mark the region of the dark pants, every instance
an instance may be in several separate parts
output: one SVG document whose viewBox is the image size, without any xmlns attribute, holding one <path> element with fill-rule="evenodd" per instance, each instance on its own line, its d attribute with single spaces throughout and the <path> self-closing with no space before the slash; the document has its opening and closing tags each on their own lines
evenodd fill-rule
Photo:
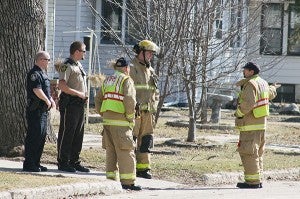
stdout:
<svg viewBox="0 0 300 199">
<path fill-rule="evenodd" d="M 33 111 L 26 111 L 26 116 L 28 127 L 26 136 L 25 141 L 25 156 L 24 167 L 30 168 L 34 167 L 38 167 L 40 164 L 40 159 L 44 148 L 45 140 L 47 132 L 47 122 L 48 112 L 43 112 L 39 109 L 37 109 Z"/>
<path fill-rule="evenodd" d="M 58 155 L 57 160 L 59 165 L 69 165 L 67 164 L 74 165 L 80 163 L 79 158 L 80 153 L 82 148 L 83 137 L 84 131 L 84 104 L 69 104 L 64 108 L 60 110 L 60 124 L 58 136 L 58 141 L 57 145 Z"/>
</svg>

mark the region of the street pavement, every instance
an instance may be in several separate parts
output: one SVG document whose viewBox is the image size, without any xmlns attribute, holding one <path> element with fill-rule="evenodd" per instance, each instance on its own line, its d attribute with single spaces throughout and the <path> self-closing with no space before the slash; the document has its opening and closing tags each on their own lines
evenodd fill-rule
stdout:
<svg viewBox="0 0 300 199">
<path fill-rule="evenodd" d="M 277 182 L 265 182 L 262 189 L 243 189 L 235 188 L 235 185 L 226 185 L 215 187 L 212 186 L 198 187 L 166 188 L 158 188 L 146 187 L 145 190 L 138 192 L 131 192 L 100 197 L 94 197 L 94 199 L 100 198 L 107 199 L 133 199 L 137 198 L 150 199 L 196 199 L 200 198 L 207 199 L 300 199 L 300 182 L 294 181 L 279 181 Z"/>
</svg>

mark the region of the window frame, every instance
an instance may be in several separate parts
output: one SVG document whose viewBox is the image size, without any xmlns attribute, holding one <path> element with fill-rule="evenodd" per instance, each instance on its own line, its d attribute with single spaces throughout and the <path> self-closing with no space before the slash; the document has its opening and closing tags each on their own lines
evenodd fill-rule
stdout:
<svg viewBox="0 0 300 199">
<path fill-rule="evenodd" d="M 101 29 L 100 44 L 107 45 L 116 45 L 114 44 L 120 45 L 121 43 L 130 44 L 134 44 L 134 42 L 129 34 L 129 20 L 127 12 L 127 9 L 130 3 L 130 0 L 117 0 L 119 5 L 114 5 L 115 6 L 111 8 L 111 10 L 116 9 L 118 10 L 117 14 L 118 20 L 118 28 L 117 30 L 110 28 L 107 24 L 106 26 L 104 21 L 108 21 L 108 17 L 105 18 L 106 14 L 103 12 L 110 12 L 104 9 L 105 3 L 107 3 L 113 5 L 114 3 L 116 1 L 102 0 L 101 1 L 101 15 L 104 19 L 101 19 L 101 25 L 100 27 Z M 114 37 L 115 32 L 116 34 L 120 40 Z"/>
<path fill-rule="evenodd" d="M 284 15 L 284 4 L 282 3 L 264 3 L 262 4 L 261 17 L 261 28 L 260 47 L 260 54 L 263 55 L 282 55 L 283 51 L 283 39 Z M 280 28 L 276 28 L 276 27 L 273 28 L 269 27 L 265 27 L 264 25 L 266 13 L 266 6 L 271 6 L 273 5 L 280 6 L 281 8 L 281 19 Z M 274 47 L 270 45 L 268 45 L 269 41 L 268 43 L 264 38 L 267 38 L 264 36 L 266 31 L 267 31 L 269 30 L 273 31 L 274 30 L 279 30 L 280 32 L 280 42 L 279 49 L 278 49 L 275 51 L 272 50 L 275 49 L 276 46 Z M 266 49 L 270 49 L 271 50 L 266 50 Z"/>
<path fill-rule="evenodd" d="M 277 89 L 277 96 L 271 101 L 275 102 L 284 103 L 282 102 L 289 103 L 295 103 L 296 99 L 295 96 L 296 92 L 296 88 L 295 84 L 281 84 L 281 87 Z M 291 91 L 293 92 L 288 92 Z"/>
<path fill-rule="evenodd" d="M 291 15 L 293 8 L 294 7 L 298 5 L 294 4 L 289 4 L 288 15 L 289 13 L 288 20 L 288 34 L 287 38 L 288 36 L 287 43 L 287 55 L 296 56 L 300 56 L 300 38 L 297 41 L 299 42 L 297 46 L 299 46 L 299 51 L 297 52 L 293 52 L 289 49 L 291 49 L 291 45 L 290 40 L 292 35 L 292 31 L 296 28 L 292 28 L 291 26 L 292 22 L 291 24 L 292 17 L 291 19 L 292 13 Z M 299 25 L 298 29 L 300 32 L 300 12 L 298 13 L 299 17 Z M 300 11 L 300 6 L 299 9 Z M 295 46 L 297 45 L 292 45 Z M 300 36 L 300 34 L 298 35 Z"/>
</svg>

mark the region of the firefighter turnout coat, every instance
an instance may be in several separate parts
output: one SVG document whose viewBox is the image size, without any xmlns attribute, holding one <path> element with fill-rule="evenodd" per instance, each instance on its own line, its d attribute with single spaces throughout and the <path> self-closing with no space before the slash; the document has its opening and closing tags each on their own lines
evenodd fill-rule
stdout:
<svg viewBox="0 0 300 199">
<path fill-rule="evenodd" d="M 122 185 L 130 185 L 134 184 L 136 177 L 136 169 L 135 171 L 136 163 L 134 150 L 135 148 L 135 143 L 133 139 L 132 131 L 134 124 L 135 109 L 136 101 L 136 92 L 134 86 L 133 80 L 127 75 L 118 71 L 116 71 L 114 75 L 108 76 L 104 81 L 102 87 L 95 97 L 95 106 L 97 111 L 103 118 L 103 132 L 102 145 L 105 150 L 106 148 L 106 178 L 115 180 L 120 179 Z"/>
<path fill-rule="evenodd" d="M 238 97 L 238 105 L 237 109 L 235 113 L 236 119 L 235 123 L 238 130 L 242 132 L 245 131 L 262 130 L 266 130 L 266 118 L 269 114 L 269 101 L 275 98 L 277 93 L 275 86 L 269 86 L 268 83 L 257 75 L 244 79 L 240 80 L 236 85 L 241 87 L 241 91 Z"/>
</svg>

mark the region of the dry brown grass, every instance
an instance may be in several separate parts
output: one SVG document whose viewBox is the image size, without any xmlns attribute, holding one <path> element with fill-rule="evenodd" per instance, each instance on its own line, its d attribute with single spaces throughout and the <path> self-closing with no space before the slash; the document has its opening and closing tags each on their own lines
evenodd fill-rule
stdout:
<svg viewBox="0 0 300 199">
<path fill-rule="evenodd" d="M 188 128 L 182 127 L 172 127 L 165 124 L 167 121 L 176 120 L 181 120 L 188 121 L 187 111 L 179 109 L 170 111 L 162 112 L 155 130 L 155 151 L 166 152 L 172 152 L 177 155 L 155 154 L 152 155 L 152 172 L 155 178 L 163 179 L 183 183 L 201 184 L 200 176 L 205 173 L 212 173 L 224 171 L 241 171 L 243 170 L 239 156 L 236 150 L 236 143 L 228 143 L 223 146 L 214 148 L 209 148 L 177 147 L 164 144 L 164 139 L 173 139 L 186 140 L 188 132 Z M 269 119 L 270 120 L 267 132 L 267 142 L 275 144 L 285 144 L 300 145 L 300 133 L 299 129 L 300 125 L 294 122 L 286 123 L 286 121 L 295 120 L 295 117 L 287 116 L 272 115 Z M 275 153 L 270 150 L 266 150 L 264 160 L 266 170 L 281 169 L 299 167 L 300 163 L 299 155 L 295 154 L 281 153 Z M 83 151 L 82 156 L 85 163 L 97 169 L 105 170 L 105 151 L 102 149 L 90 149 Z M 199 138 L 208 135 L 238 135 L 238 132 L 234 130 L 196 130 L 196 143 L 202 143 L 208 141 Z M 234 125 L 233 111 L 225 110 L 222 113 L 221 123 Z M 89 124 L 86 130 L 90 132 L 101 132 L 102 124 Z"/>
<path fill-rule="evenodd" d="M 181 147 L 169 146 L 164 143 L 163 139 L 175 138 L 184 141 L 187 137 L 188 129 L 181 127 L 171 127 L 164 124 L 168 121 L 180 119 L 181 120 L 187 120 L 187 110 L 174 110 L 176 111 L 163 112 L 155 130 L 155 138 L 156 142 L 155 149 L 157 151 L 172 152 L 176 155 L 158 154 L 152 154 L 152 171 L 154 178 L 168 180 L 181 183 L 199 185 L 202 183 L 200 179 L 201 175 L 205 173 L 212 173 L 226 171 L 242 171 L 241 161 L 236 150 L 236 143 L 227 143 L 221 147 L 209 148 Z M 272 115 L 269 119 L 269 123 L 267 133 L 267 143 L 300 145 L 300 127 L 299 123 L 290 121 L 297 121 L 300 117 Z M 265 170 L 284 169 L 299 167 L 300 163 L 300 158 L 299 154 L 287 153 L 276 153 L 270 150 L 266 150 L 264 157 L 264 162 Z M 105 167 L 105 151 L 99 147 L 94 149 L 86 149 L 82 151 L 81 157 L 84 165 L 89 165 L 91 168 L 104 171 Z M 47 143 L 42 158 L 42 162 L 56 164 L 56 145 Z M 238 135 L 238 132 L 234 130 L 197 130 L 196 134 L 196 138 L 201 136 L 212 135 Z M 221 123 L 234 124 L 233 111 L 223 111 Z M 98 134 L 101 132 L 102 126 L 99 122 L 98 124 L 89 124 L 86 128 L 86 132 Z M 195 143 L 203 143 L 207 140 L 197 139 Z M 54 128 L 58 129 L 58 122 L 55 122 Z M 46 181 L 55 181 L 58 179 L 51 178 Z M 60 184 L 64 182 L 59 179 Z"/>
<path fill-rule="evenodd" d="M 0 179 L 1 177 L 0 186 L 0 191 L 6 191 L 14 189 L 31 188 L 50 186 L 57 186 L 63 184 L 79 183 L 78 182 L 78 178 L 74 178 L 59 176 L 46 176 L 27 174 L 22 173 L 4 172 L 0 172 Z M 81 182 L 86 182 L 91 181 L 91 179 L 82 179 Z"/>
</svg>

